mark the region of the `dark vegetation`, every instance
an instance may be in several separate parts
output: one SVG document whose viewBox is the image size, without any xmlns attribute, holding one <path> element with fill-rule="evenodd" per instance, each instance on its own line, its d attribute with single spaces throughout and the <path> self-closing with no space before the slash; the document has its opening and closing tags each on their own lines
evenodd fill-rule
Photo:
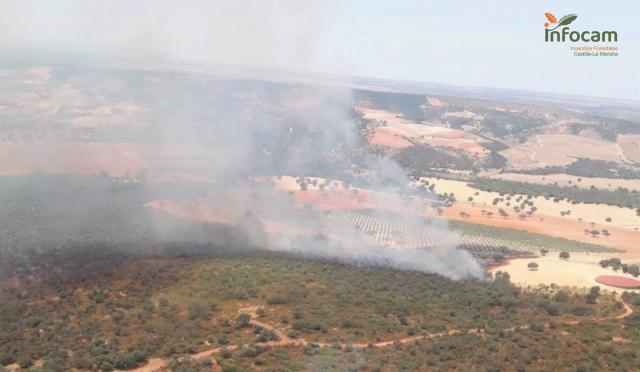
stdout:
<svg viewBox="0 0 640 372">
<path fill-rule="evenodd" d="M 276 325 L 286 320 L 292 324 L 289 336 L 322 342 L 374 342 L 453 328 L 483 328 L 494 335 L 501 329 L 524 323 L 540 324 L 565 317 L 601 316 L 619 312 L 614 297 L 601 294 L 597 303 L 588 303 L 588 295 L 577 293 L 561 298 L 554 295 L 559 289 L 550 287 L 534 291 L 523 291 L 511 284 L 507 274 L 498 273 L 493 281 L 464 280 L 455 282 L 435 275 L 373 268 L 358 268 L 321 261 L 302 260 L 275 254 L 233 256 L 211 253 L 215 257 L 165 258 L 137 260 L 117 260 L 102 267 L 79 265 L 71 269 L 49 263 L 43 271 L 38 264 L 28 273 L 9 270 L 14 280 L 4 283 L 0 295 L 0 359 L 4 365 L 17 362 L 27 367 L 39 358 L 63 371 L 72 368 L 90 369 L 133 368 L 150 357 L 187 354 L 213 347 L 242 343 L 247 344 L 273 339 L 268 333 L 253 329 L 236 313 L 241 305 L 254 304 L 263 306 L 262 321 Z M 244 362 L 273 363 L 260 348 L 218 354 L 223 365 Z M 74 256 L 81 255 L 88 262 L 102 262 L 92 256 L 99 252 L 92 247 L 85 247 L 82 252 L 69 252 Z M 281 350 L 295 359 L 296 351 Z M 69 276 L 68 270 L 75 270 L 75 275 Z"/>
<path fill-rule="evenodd" d="M 602 138 L 609 141 L 614 142 L 616 141 L 619 134 L 631 134 L 640 133 L 640 125 L 631 121 L 621 119 L 599 118 L 595 117 L 594 122 L 584 123 L 573 123 L 570 127 L 573 134 L 578 134 L 585 129 L 589 129 L 595 131 Z"/>
<path fill-rule="evenodd" d="M 638 357 L 638 338 L 629 327 L 623 329 L 621 325 L 603 324 L 584 324 L 577 328 L 553 324 L 551 328 L 545 328 L 539 325 L 509 333 L 496 331 L 490 332 L 482 338 L 468 334 L 459 335 L 432 341 L 424 341 L 391 347 L 386 349 L 369 349 L 346 352 L 329 349 L 313 349 L 303 355 L 283 353 L 279 350 L 272 350 L 262 354 L 261 359 L 270 361 L 270 367 L 299 371 L 312 369 L 323 370 L 429 370 L 448 371 L 452 370 L 473 371 L 527 371 L 550 370 L 575 371 L 631 371 L 636 369 Z M 246 365 L 247 361 L 237 357 L 230 360 L 238 365 Z M 615 342 L 611 339 L 621 336 L 632 342 Z M 632 324 L 639 324 L 636 319 Z"/>
<path fill-rule="evenodd" d="M 8 261 L 18 266 L 22 263 L 27 264 L 36 257 L 55 253 L 79 246 L 109 247 L 117 251 L 132 254 L 158 253 L 156 244 L 189 242 L 192 246 L 205 245 L 221 245 L 228 242 L 236 242 L 242 247 L 245 243 L 242 233 L 231 228 L 212 225 L 190 223 L 163 213 L 144 207 L 145 203 L 161 197 L 188 198 L 204 195 L 208 189 L 170 184 L 134 183 L 121 179 L 98 176 L 40 176 L 0 177 L 0 242 L 0 261 Z M 103 254 L 110 255 L 109 250 L 99 249 Z"/>
<path fill-rule="evenodd" d="M 361 90 L 354 90 L 354 99 L 357 101 L 369 101 L 375 108 L 395 112 L 402 115 L 405 119 L 417 122 L 421 122 L 426 119 L 425 113 L 422 107 L 426 102 L 426 95 L 403 93 L 367 91 Z"/>
<path fill-rule="evenodd" d="M 393 158 L 398 164 L 407 170 L 410 174 L 423 175 L 428 174 L 433 168 L 446 169 L 469 170 L 477 169 L 473 161 L 463 154 L 458 154 L 452 155 L 428 145 L 421 144 L 401 149 L 397 152 Z"/>
<path fill-rule="evenodd" d="M 525 112 L 525 113 L 502 111 L 484 108 L 473 110 L 484 117 L 480 125 L 484 133 L 489 132 L 494 138 L 503 138 L 514 135 L 524 138 L 529 130 L 534 129 L 549 123 L 542 116 L 538 116 L 533 113 Z"/>
<path fill-rule="evenodd" d="M 570 164 L 565 166 L 549 166 L 541 168 L 526 170 L 518 170 L 518 172 L 528 174 L 545 175 L 557 173 L 563 173 L 580 177 L 596 177 L 620 179 L 640 179 L 640 170 L 636 167 L 626 166 L 613 162 L 583 158 L 580 158 Z"/>
<path fill-rule="evenodd" d="M 610 267 L 616 272 L 621 270 L 624 273 L 628 273 L 636 277 L 640 276 L 640 266 L 636 264 L 630 264 L 624 263 L 618 258 L 611 258 L 609 259 L 604 259 L 599 262 L 600 266 L 604 268 Z"/>
</svg>

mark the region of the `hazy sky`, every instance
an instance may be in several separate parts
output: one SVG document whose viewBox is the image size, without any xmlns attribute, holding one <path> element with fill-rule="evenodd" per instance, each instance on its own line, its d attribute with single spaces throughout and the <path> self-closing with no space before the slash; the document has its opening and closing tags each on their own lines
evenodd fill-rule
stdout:
<svg viewBox="0 0 640 372">
<path fill-rule="evenodd" d="M 169 58 L 201 62 L 207 62 L 456 84 L 580 94 L 596 96 L 640 99 L 640 0 L 602 1 L 598 0 L 530 1 L 503 0 L 433 1 L 419 0 L 269 1 L 265 0 L 193 1 L 76 1 L 64 0 L 26 1 L 0 0 L 0 47 L 36 49 L 127 55 L 138 60 Z M 572 12 L 579 17 L 571 26 L 576 30 L 614 30 L 618 32 L 619 57 L 575 57 L 569 50 L 570 43 L 544 43 L 544 14 L 548 10 L 558 17 Z"/>
</svg>

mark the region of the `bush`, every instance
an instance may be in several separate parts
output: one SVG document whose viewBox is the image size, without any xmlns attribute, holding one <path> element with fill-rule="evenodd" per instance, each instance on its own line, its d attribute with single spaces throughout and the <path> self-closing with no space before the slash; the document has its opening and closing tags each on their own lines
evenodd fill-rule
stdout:
<svg viewBox="0 0 640 372">
<path fill-rule="evenodd" d="M 16 363 L 22 368 L 27 368 L 33 365 L 33 362 L 31 357 L 27 355 L 23 354 L 19 354 L 16 359 Z"/>
<path fill-rule="evenodd" d="M 553 300 L 557 302 L 567 302 L 569 299 L 569 294 L 565 291 L 561 291 L 563 290 L 559 291 L 553 296 Z"/>
<path fill-rule="evenodd" d="M 270 305 L 278 305 L 287 304 L 287 302 L 288 302 L 286 298 L 282 296 L 275 296 L 267 299 L 267 303 Z"/>
<path fill-rule="evenodd" d="M 188 304 L 188 310 L 189 318 L 193 320 L 198 318 L 202 318 L 208 315 L 208 310 L 206 306 L 199 302 L 195 300 L 191 300 Z"/>
<path fill-rule="evenodd" d="M 113 366 L 109 361 L 105 361 L 101 363 L 99 367 L 103 372 L 109 372 L 114 370 Z"/>
<path fill-rule="evenodd" d="M 293 329 L 298 331 L 305 332 L 319 331 L 323 330 L 323 326 L 319 323 L 308 320 L 299 320 L 293 323 Z"/>
<path fill-rule="evenodd" d="M 237 318 L 237 323 L 238 327 L 245 327 L 249 326 L 251 319 L 251 315 L 247 313 L 241 313 Z"/>
</svg>

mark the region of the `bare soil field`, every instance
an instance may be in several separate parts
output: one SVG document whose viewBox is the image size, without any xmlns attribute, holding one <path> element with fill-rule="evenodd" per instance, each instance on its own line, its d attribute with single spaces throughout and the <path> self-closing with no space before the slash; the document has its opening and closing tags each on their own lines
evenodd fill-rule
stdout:
<svg viewBox="0 0 640 372">
<path fill-rule="evenodd" d="M 620 188 L 625 188 L 631 190 L 640 190 L 640 180 L 602 178 L 594 177 L 579 177 L 566 174 L 560 174 L 538 175 L 514 173 L 487 174 L 482 175 L 491 178 L 512 181 L 547 185 L 552 184 L 556 184 L 559 186 L 571 187 L 575 186 L 586 189 L 593 187 L 604 190 L 614 190 Z"/>
<path fill-rule="evenodd" d="M 525 143 L 500 152 L 509 160 L 510 165 L 516 168 L 527 169 L 549 166 L 560 166 L 569 164 L 581 157 L 587 157 L 588 159 L 610 161 L 620 163 L 624 163 L 628 162 L 619 144 L 590 138 L 566 134 L 550 134 L 548 135 L 538 135 Z"/>
<path fill-rule="evenodd" d="M 582 254 L 572 253 L 568 260 L 562 260 L 556 255 L 551 255 L 530 259 L 524 259 L 512 260 L 503 266 L 495 267 L 491 269 L 492 272 L 501 271 L 509 273 L 512 282 L 516 283 L 523 286 L 534 286 L 555 284 L 561 286 L 584 288 L 588 288 L 594 286 L 598 286 L 613 291 L 621 291 L 617 288 L 605 285 L 596 281 L 596 277 L 604 275 L 618 275 L 630 279 L 634 278 L 630 274 L 616 273 L 610 268 L 603 268 L 597 263 L 602 259 L 609 257 L 609 254 Z M 531 261 L 539 264 L 538 270 L 530 270 L 527 266 Z"/>
<path fill-rule="evenodd" d="M 67 142 L 0 142 L 0 175 L 23 175 L 36 173 L 51 174 L 95 174 L 103 172 L 116 177 L 142 177 L 155 180 L 190 182 L 203 182 L 209 179 L 205 176 L 208 162 L 214 155 L 209 149 L 193 146 L 157 146 L 129 143 Z"/>
<path fill-rule="evenodd" d="M 636 134 L 637 135 L 619 135 L 617 140 L 621 147 L 623 152 L 627 159 L 636 163 L 640 163 L 640 135 Z"/>
</svg>

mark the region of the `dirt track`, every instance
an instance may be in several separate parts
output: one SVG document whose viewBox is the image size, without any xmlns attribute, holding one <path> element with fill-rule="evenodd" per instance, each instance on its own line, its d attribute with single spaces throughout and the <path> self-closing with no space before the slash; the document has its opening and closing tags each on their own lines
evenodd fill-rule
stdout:
<svg viewBox="0 0 640 372">
<path fill-rule="evenodd" d="M 256 346 L 269 348 L 282 347 L 304 347 L 312 345 L 319 348 L 354 349 L 379 348 L 388 347 L 398 344 L 407 344 L 422 340 L 431 340 L 449 336 L 464 334 L 481 335 L 485 333 L 484 329 L 479 328 L 463 329 L 450 329 L 444 332 L 432 333 L 393 340 L 371 343 L 311 343 L 303 339 L 291 339 L 281 330 L 263 322 L 253 319 L 257 316 L 256 312 L 258 307 L 254 306 L 246 308 L 239 309 L 239 314 L 246 313 L 250 314 L 252 318 L 249 324 L 261 327 L 269 331 L 273 331 L 278 336 L 279 340 L 262 343 L 255 343 Z M 168 363 L 167 359 L 157 358 L 152 358 L 146 365 L 129 371 L 144 372 L 156 372 L 165 371 Z M 622 303 L 624 311 L 620 314 L 613 316 L 588 319 L 595 322 L 602 322 L 610 320 L 619 320 L 631 315 L 635 310 L 624 301 L 619 293 L 616 298 Z M 223 350 L 222 346 L 190 355 L 192 359 L 197 359 L 211 358 L 213 363 L 213 371 L 220 370 L 214 356 Z M 528 329 L 531 324 L 524 324 L 522 325 L 503 329 L 503 331 L 509 332 L 513 332 L 520 329 Z M 571 325 L 580 325 L 583 320 L 566 320 L 558 324 Z M 230 345 L 223 348 L 232 351 L 248 345 Z M 550 324 L 543 325 L 548 328 Z"/>
</svg>

